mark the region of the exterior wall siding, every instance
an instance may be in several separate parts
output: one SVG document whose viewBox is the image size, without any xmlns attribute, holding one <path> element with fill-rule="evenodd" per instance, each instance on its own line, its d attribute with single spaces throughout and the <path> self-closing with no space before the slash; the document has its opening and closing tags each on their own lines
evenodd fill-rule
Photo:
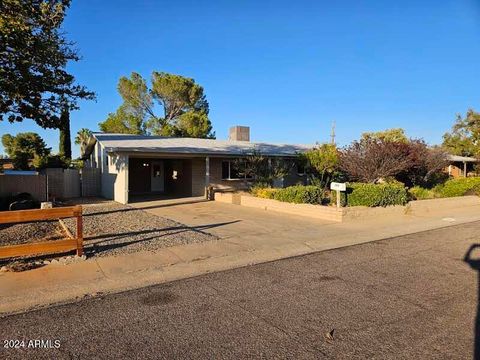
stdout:
<svg viewBox="0 0 480 360">
<path fill-rule="evenodd" d="M 113 199 L 114 197 L 114 186 L 116 174 L 103 171 L 101 173 L 101 193 L 104 198 L 109 199 Z"/>
<path fill-rule="evenodd" d="M 205 193 L 205 189 L 206 183 L 205 185 L 206 163 L 205 158 L 196 158 L 192 160 L 192 196 L 203 196 Z"/>
</svg>

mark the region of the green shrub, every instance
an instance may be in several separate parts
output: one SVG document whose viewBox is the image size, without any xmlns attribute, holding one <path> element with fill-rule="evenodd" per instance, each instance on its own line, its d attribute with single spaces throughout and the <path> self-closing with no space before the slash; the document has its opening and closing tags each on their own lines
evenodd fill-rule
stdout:
<svg viewBox="0 0 480 360">
<path fill-rule="evenodd" d="M 285 188 L 254 187 L 251 190 L 252 195 L 262 198 L 270 199 L 274 199 L 280 201 L 294 203 L 321 204 L 323 200 L 324 196 L 322 189 L 316 186 L 309 185 L 311 186 L 296 185 Z"/>
<path fill-rule="evenodd" d="M 368 206 L 370 207 L 396 205 L 404 205 L 408 202 L 407 192 L 404 186 L 400 184 L 394 183 L 375 184 L 369 183 L 349 183 L 347 187 L 347 206 Z"/>
<path fill-rule="evenodd" d="M 322 204 L 324 194 L 321 188 L 315 186 L 309 185 L 311 186 L 296 185 L 298 186 L 292 186 L 280 189 L 274 189 L 276 190 L 273 194 L 273 198 L 280 201 L 294 203 L 317 204 Z"/>
<path fill-rule="evenodd" d="M 411 199 L 415 200 L 419 200 L 430 199 L 437 197 L 435 191 L 436 190 L 423 188 L 419 186 L 414 186 L 416 187 L 413 187 L 408 190 L 408 194 L 409 194 Z"/>
<path fill-rule="evenodd" d="M 469 178 L 461 178 L 453 179 L 449 180 L 443 184 L 435 187 L 434 190 L 437 193 L 442 197 L 450 197 L 479 194 L 480 190 L 480 177 L 471 177 Z"/>
<path fill-rule="evenodd" d="M 266 199 L 274 199 L 280 201 L 301 204 L 321 204 L 324 199 L 324 193 L 320 187 L 311 185 L 307 186 L 301 185 L 294 185 L 296 186 L 291 186 L 281 189 L 274 189 L 266 187 L 255 187 L 251 189 L 251 195 Z"/>
<path fill-rule="evenodd" d="M 257 197 L 269 199 L 273 199 L 274 197 L 275 191 L 276 193 L 279 189 L 272 188 L 268 187 L 261 187 L 255 186 L 257 187 L 252 187 L 251 191 L 252 195 Z"/>
</svg>

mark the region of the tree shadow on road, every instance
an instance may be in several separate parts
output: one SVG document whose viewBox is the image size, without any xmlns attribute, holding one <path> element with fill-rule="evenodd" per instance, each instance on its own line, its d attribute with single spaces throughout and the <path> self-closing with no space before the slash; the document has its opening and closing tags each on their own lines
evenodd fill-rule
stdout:
<svg viewBox="0 0 480 360">
<path fill-rule="evenodd" d="M 473 253 L 476 249 L 480 249 L 480 244 L 472 244 L 464 256 L 464 261 L 474 270 L 478 271 L 477 280 L 477 311 L 475 320 L 474 335 L 474 353 L 473 360 L 480 360 L 480 257 L 474 257 Z"/>
</svg>

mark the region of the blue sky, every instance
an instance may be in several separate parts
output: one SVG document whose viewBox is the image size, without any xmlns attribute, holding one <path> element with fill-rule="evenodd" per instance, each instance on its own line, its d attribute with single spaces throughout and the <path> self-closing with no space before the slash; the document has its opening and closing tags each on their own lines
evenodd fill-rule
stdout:
<svg viewBox="0 0 480 360">
<path fill-rule="evenodd" d="M 80 102 L 81 109 L 71 114 L 72 135 L 83 126 L 97 131 L 97 124 L 120 105 L 121 101 L 116 89 L 118 78 L 136 71 L 149 79 L 153 70 L 179 74 L 193 78 L 204 87 L 211 108 L 210 117 L 219 139 L 226 138 L 229 125 L 246 125 L 251 127 L 252 140 L 297 143 L 314 143 L 328 140 L 332 121 L 336 121 L 338 143 L 344 146 L 364 132 L 394 127 L 404 127 L 409 136 L 423 138 L 431 143 L 440 143 L 442 134 L 450 128 L 457 113 L 464 113 L 469 108 L 480 110 L 480 40 L 480 2 L 476 0 L 397 1 L 258 1 L 253 0 L 177 1 L 73 0 L 64 27 L 69 39 L 75 41 L 83 60 L 68 67 L 81 83 L 97 93 L 97 102 Z M 0 134 L 37 131 L 56 152 L 58 145 L 57 130 L 43 130 L 28 120 L 18 124 L 0 123 Z M 79 155 L 75 146 L 74 155 Z"/>
</svg>

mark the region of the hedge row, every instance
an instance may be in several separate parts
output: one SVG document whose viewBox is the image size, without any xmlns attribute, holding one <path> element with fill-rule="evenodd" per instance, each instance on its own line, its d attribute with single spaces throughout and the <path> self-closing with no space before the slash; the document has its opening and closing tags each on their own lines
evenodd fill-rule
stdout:
<svg viewBox="0 0 480 360">
<path fill-rule="evenodd" d="M 376 207 L 381 206 L 383 207 L 391 205 L 405 205 L 408 201 L 407 192 L 403 184 L 397 183 L 371 184 L 372 183 L 349 183 L 347 187 L 346 198 L 346 202 L 347 206 L 361 206 Z"/>
<path fill-rule="evenodd" d="M 416 186 L 408 190 L 411 200 L 419 200 L 435 198 L 452 197 L 470 195 L 480 195 L 480 177 L 472 177 L 470 178 L 458 178 L 449 180 L 443 184 L 439 184 L 432 189 L 427 189 Z"/>
<path fill-rule="evenodd" d="M 453 179 L 449 180 L 443 184 L 437 186 L 432 190 L 441 197 L 450 197 L 479 194 L 480 190 L 480 177 L 472 177 L 468 178 L 461 178 Z"/>
<path fill-rule="evenodd" d="M 347 194 L 342 193 L 342 202 L 350 206 L 375 206 L 404 205 L 407 201 L 407 193 L 404 187 L 399 184 L 376 184 L 350 183 L 347 188 Z M 328 203 L 328 199 L 325 199 L 325 194 L 322 189 L 316 186 L 303 186 L 299 185 L 280 189 L 264 188 L 252 188 L 252 194 L 258 197 L 277 200 L 285 202 L 295 203 L 316 204 Z M 331 202 L 335 204 L 335 195 L 333 192 Z"/>
<path fill-rule="evenodd" d="M 322 204 L 324 196 L 322 189 L 316 186 L 306 186 L 298 185 L 284 188 L 256 188 L 252 189 L 252 194 L 255 196 L 269 199 L 273 199 L 285 202 L 294 203 L 317 204 Z"/>
<path fill-rule="evenodd" d="M 280 189 L 275 188 L 265 187 L 252 187 L 250 191 L 251 191 L 252 195 L 256 196 L 257 197 L 268 199 L 273 199 L 274 197 L 274 193 L 278 191 Z"/>
<path fill-rule="evenodd" d="M 409 198 L 417 200 L 439 197 L 449 197 L 469 195 L 480 195 L 480 177 L 473 178 L 461 178 L 449 180 L 445 184 L 439 185 L 432 189 L 427 189 L 419 187 L 414 187 L 407 191 L 403 184 L 399 183 L 386 183 L 382 184 L 360 183 L 348 183 L 346 193 L 342 193 L 342 201 L 343 205 L 352 206 L 364 206 L 373 207 L 395 205 L 404 205 L 408 202 Z M 329 201 L 325 199 L 325 194 L 322 189 L 316 186 L 303 186 L 299 185 L 281 189 L 265 188 L 256 188 L 252 189 L 252 194 L 259 197 L 293 203 L 321 204 Z M 332 191 L 330 203 L 335 203 L 335 193 Z"/>
<path fill-rule="evenodd" d="M 412 200 L 420 200 L 431 199 L 439 196 L 433 189 L 429 189 L 423 188 L 419 186 L 411 187 L 408 191 L 409 195 Z"/>
</svg>

